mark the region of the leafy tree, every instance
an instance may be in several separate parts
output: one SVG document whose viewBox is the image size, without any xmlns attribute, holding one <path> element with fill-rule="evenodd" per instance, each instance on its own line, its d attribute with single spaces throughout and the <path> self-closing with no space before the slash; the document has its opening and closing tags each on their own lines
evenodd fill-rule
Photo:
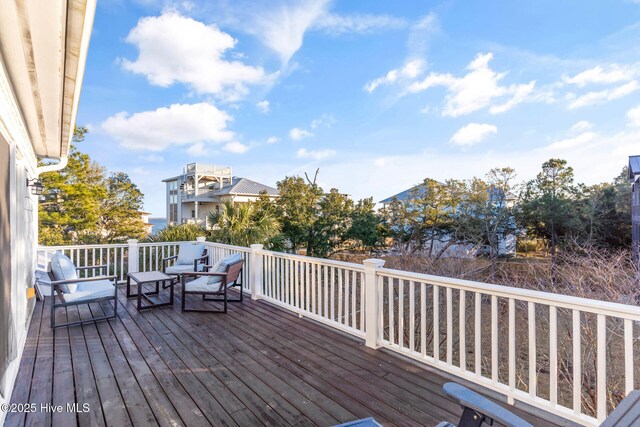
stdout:
<svg viewBox="0 0 640 427">
<path fill-rule="evenodd" d="M 387 232 L 383 224 L 382 217 L 375 212 L 375 204 L 372 198 L 366 198 L 358 201 L 354 207 L 351 216 L 351 224 L 346 234 L 347 239 L 354 242 L 354 248 L 359 249 L 373 250 L 384 245 L 384 240 L 387 234 Z"/>
<path fill-rule="evenodd" d="M 140 216 L 139 212 L 142 208 L 143 204 L 143 194 L 124 172 L 112 173 L 105 181 L 106 190 L 106 196 L 101 205 L 100 220 L 100 230 L 104 241 L 109 243 L 116 242 L 121 242 L 132 238 L 141 239 L 146 236 L 145 226 Z"/>
<path fill-rule="evenodd" d="M 340 250 L 345 248 L 346 241 L 348 237 L 348 232 L 350 228 L 353 209 L 353 201 L 346 195 L 340 193 L 337 189 L 333 188 L 319 200 L 316 219 L 313 223 L 307 244 L 307 252 L 310 256 L 327 257 Z"/>
<path fill-rule="evenodd" d="M 247 246 L 258 243 L 269 247 L 271 242 L 280 232 L 280 225 L 274 215 L 264 210 L 258 210 L 258 205 L 253 203 L 239 204 L 235 204 L 231 202 L 226 202 L 220 212 L 211 212 L 209 215 L 209 223 L 218 225 L 211 233 L 212 238 L 223 243 L 242 246 Z"/>
<path fill-rule="evenodd" d="M 290 248 L 293 252 L 305 246 L 310 256 L 314 249 L 309 247 L 309 243 L 314 241 L 314 230 L 313 226 L 318 215 L 319 203 L 323 195 L 323 191 L 315 182 L 315 177 L 313 182 L 304 179 L 300 177 L 286 177 L 283 180 L 278 182 L 277 187 L 279 191 L 279 197 L 276 202 L 276 206 L 277 218 L 281 221 L 282 233 L 289 242 Z"/>
<path fill-rule="evenodd" d="M 522 224 L 527 228 L 529 233 L 548 242 L 550 247 L 552 271 L 552 276 L 555 276 L 556 254 L 559 237 L 567 237 L 573 235 L 577 231 L 576 208 L 573 198 L 575 191 L 573 183 L 573 169 L 567 165 L 566 160 L 556 159 L 551 159 L 542 164 L 542 171 L 537 175 L 536 179 L 529 182 L 525 187 L 520 208 Z"/>
<path fill-rule="evenodd" d="M 125 173 L 117 173 L 107 177 L 104 167 L 95 162 L 86 154 L 79 151 L 76 145 L 83 142 L 87 132 L 86 128 L 75 128 L 74 135 L 66 167 L 60 171 L 44 173 L 39 177 L 45 188 L 39 208 L 39 239 L 41 244 L 52 245 L 71 243 L 93 243 L 121 241 L 131 238 L 142 237 L 145 229 L 138 212 L 142 205 L 142 193 Z"/>
<path fill-rule="evenodd" d="M 92 161 L 88 155 L 78 151 L 76 145 L 84 141 L 87 130 L 83 128 L 77 128 L 74 133 L 72 145 L 70 149 L 67 166 L 60 171 L 44 173 L 39 177 L 44 186 L 43 199 L 39 205 L 40 244 L 60 244 L 73 242 L 86 243 L 99 241 L 99 221 L 101 213 L 101 202 L 106 196 L 106 190 L 103 184 L 105 172 L 103 167 Z"/>
</svg>

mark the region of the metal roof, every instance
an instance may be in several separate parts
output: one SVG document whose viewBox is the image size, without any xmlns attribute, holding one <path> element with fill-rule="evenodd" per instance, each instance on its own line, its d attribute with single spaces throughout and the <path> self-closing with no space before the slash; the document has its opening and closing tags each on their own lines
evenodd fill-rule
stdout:
<svg viewBox="0 0 640 427">
<path fill-rule="evenodd" d="M 637 156 L 630 156 L 629 159 L 629 174 L 628 178 L 633 181 L 637 175 L 640 175 L 640 155 L 635 155 Z"/>
<path fill-rule="evenodd" d="M 407 201 L 410 197 L 412 193 L 422 188 L 424 188 L 424 184 L 420 184 L 401 192 L 397 194 L 387 198 L 379 202 L 379 203 L 386 204 L 390 203 L 395 199 L 402 202 L 403 201 Z"/>
<path fill-rule="evenodd" d="M 224 195 L 228 194 L 239 195 L 257 195 L 264 191 L 271 196 L 278 196 L 279 194 L 277 189 L 242 177 L 234 177 L 231 185 L 215 191 L 214 195 Z"/>
</svg>

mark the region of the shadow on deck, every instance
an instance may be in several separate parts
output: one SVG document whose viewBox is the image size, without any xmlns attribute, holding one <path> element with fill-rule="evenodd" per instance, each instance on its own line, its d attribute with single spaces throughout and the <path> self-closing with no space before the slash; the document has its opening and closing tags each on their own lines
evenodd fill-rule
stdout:
<svg viewBox="0 0 640 427">
<path fill-rule="evenodd" d="M 266 303 L 247 300 L 241 304 L 230 304 L 229 314 L 182 313 L 179 308 L 179 294 L 174 308 L 160 308 L 140 313 L 135 309 L 134 300 L 127 301 L 121 286 L 119 320 L 51 330 L 49 301 L 37 302 L 12 399 L 13 403 L 32 403 L 36 405 L 36 413 L 8 413 L 5 426 L 34 425 L 43 426 L 100 425 L 135 426 L 158 425 L 240 425 L 310 425 L 329 426 L 348 421 L 372 416 L 385 425 L 415 425 L 434 426 L 442 420 L 456 422 L 461 412 L 459 406 L 444 396 L 441 387 L 448 379 L 432 369 L 422 367 L 385 352 L 369 349 L 362 343 L 331 329 Z M 58 311 L 59 321 L 72 320 L 102 314 L 104 306 L 96 305 Z M 40 404 L 63 405 L 63 412 L 40 411 Z M 516 411 L 536 425 L 551 425 L 549 421 Z M 79 412 L 67 412 L 66 403 L 78 403 Z M 194 297 L 194 305 L 206 303 Z M 89 412 L 82 412 L 85 403 Z"/>
</svg>

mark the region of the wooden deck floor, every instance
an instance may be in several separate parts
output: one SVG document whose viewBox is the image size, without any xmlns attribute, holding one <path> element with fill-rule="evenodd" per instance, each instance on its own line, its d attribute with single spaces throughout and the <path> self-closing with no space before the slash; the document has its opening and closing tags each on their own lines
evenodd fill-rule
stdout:
<svg viewBox="0 0 640 427">
<path fill-rule="evenodd" d="M 38 409 L 35 413 L 9 413 L 4 425 L 63 426 L 129 426 L 168 425 L 207 426 L 311 425 L 328 426 L 356 419 L 372 416 L 385 425 L 435 425 L 442 420 L 457 421 L 461 409 L 442 394 L 441 387 L 445 379 L 432 370 L 423 368 L 385 352 L 368 349 L 361 343 L 337 332 L 266 303 L 247 300 L 241 304 L 231 304 L 229 314 L 182 313 L 179 309 L 179 293 L 176 306 L 139 313 L 134 306 L 134 300 L 128 301 L 120 289 L 120 320 L 50 330 L 49 302 L 37 302 L 12 399 L 13 403 L 35 403 Z M 58 320 L 85 318 L 102 313 L 102 305 L 60 311 Z M 88 412 L 46 412 L 39 409 L 42 403 L 63 406 L 69 403 L 88 404 Z M 526 416 L 537 426 L 550 423 Z"/>
</svg>

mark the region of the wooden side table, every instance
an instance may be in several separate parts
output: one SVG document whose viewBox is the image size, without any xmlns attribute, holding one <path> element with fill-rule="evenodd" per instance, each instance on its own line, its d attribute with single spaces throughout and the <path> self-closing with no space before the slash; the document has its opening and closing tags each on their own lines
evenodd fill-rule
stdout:
<svg viewBox="0 0 640 427">
<path fill-rule="evenodd" d="M 153 308 L 173 306 L 174 300 L 174 288 L 175 282 L 172 277 L 162 272 L 156 271 L 152 271 L 148 272 L 140 272 L 128 273 L 127 278 L 127 283 L 126 294 L 127 298 L 137 297 L 137 309 L 140 311 Z M 151 300 L 148 296 L 158 295 L 160 291 L 160 283 L 162 283 L 163 289 L 169 286 L 170 292 L 169 302 L 163 303 L 157 303 Z M 151 292 L 144 292 L 143 285 L 155 283 L 155 291 Z M 136 294 L 131 294 L 131 283 L 132 279 L 137 285 L 138 289 Z M 142 306 L 142 297 L 149 303 Z M 168 285 L 164 285 L 168 282 Z"/>
</svg>

